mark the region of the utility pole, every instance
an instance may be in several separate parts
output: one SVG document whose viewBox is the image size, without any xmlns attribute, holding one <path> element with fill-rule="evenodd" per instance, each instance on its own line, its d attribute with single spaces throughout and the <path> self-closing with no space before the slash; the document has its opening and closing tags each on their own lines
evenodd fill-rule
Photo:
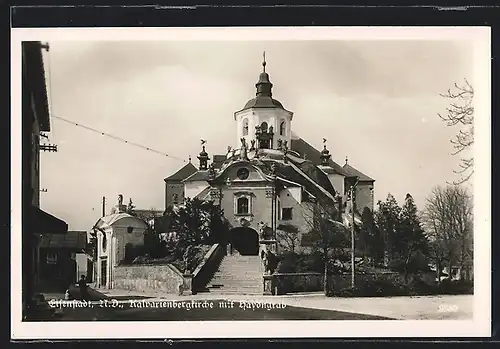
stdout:
<svg viewBox="0 0 500 349">
<path fill-rule="evenodd" d="M 351 227 L 351 285 L 353 289 L 355 286 L 355 188 L 357 184 L 357 182 L 352 185 L 350 189 L 351 211 L 352 218 Z"/>
<path fill-rule="evenodd" d="M 103 217 L 106 216 L 106 199 L 104 195 L 102 198 L 102 215 Z"/>
<path fill-rule="evenodd" d="M 58 145 L 50 144 L 40 144 L 40 150 L 45 151 L 53 152 L 57 152 L 58 151 L 57 146 Z"/>
</svg>

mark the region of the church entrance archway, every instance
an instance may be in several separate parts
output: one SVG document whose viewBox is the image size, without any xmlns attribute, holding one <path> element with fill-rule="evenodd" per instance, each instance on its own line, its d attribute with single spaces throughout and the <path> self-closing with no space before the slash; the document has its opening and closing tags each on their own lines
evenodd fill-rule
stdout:
<svg viewBox="0 0 500 349">
<path fill-rule="evenodd" d="M 231 248 L 231 252 L 233 253 L 237 252 L 241 255 L 258 255 L 259 251 L 259 237 L 257 231 L 251 228 L 245 227 L 239 227 L 230 230 L 229 235 L 229 240 Z"/>
</svg>

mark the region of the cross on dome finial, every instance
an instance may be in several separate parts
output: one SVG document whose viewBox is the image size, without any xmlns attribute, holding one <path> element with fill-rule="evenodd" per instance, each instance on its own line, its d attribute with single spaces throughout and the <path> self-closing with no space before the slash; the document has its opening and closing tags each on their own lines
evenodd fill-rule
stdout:
<svg viewBox="0 0 500 349">
<path fill-rule="evenodd" d="M 263 64 L 262 62 L 263 69 L 264 74 L 265 72 L 265 68 L 267 63 L 266 62 L 266 54 L 264 50 L 263 53 Z"/>
</svg>

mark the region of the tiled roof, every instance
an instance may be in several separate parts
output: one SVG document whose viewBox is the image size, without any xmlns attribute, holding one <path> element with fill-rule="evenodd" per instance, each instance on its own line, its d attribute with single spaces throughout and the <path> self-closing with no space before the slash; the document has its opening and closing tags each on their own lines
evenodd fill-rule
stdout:
<svg viewBox="0 0 500 349">
<path fill-rule="evenodd" d="M 375 180 L 364 174 L 350 165 L 349 164 L 345 164 L 343 167 L 344 171 L 348 173 L 352 176 L 354 176 L 358 177 L 358 180 L 361 181 L 368 181 L 372 182 Z"/>
<path fill-rule="evenodd" d="M 208 181 L 209 179 L 209 174 L 208 170 L 198 170 L 198 171 L 189 176 L 183 180 L 184 182 L 203 181 Z"/>
<path fill-rule="evenodd" d="M 299 153 L 303 158 L 304 154 L 308 160 L 310 160 L 313 164 L 317 166 L 321 165 L 321 153 L 315 148 L 307 142 L 301 138 L 297 137 L 291 139 L 291 149 Z M 330 159 L 329 162 L 330 167 L 332 167 L 335 172 L 341 175 L 348 176 L 350 175 L 337 163 Z"/>
<path fill-rule="evenodd" d="M 190 176 L 198 170 L 190 161 L 189 163 L 173 174 L 165 179 L 165 181 L 181 181 L 185 179 Z"/>
<path fill-rule="evenodd" d="M 242 110 L 245 110 L 251 108 L 275 108 L 284 109 L 283 105 L 277 100 L 267 96 L 258 96 L 248 101 L 245 106 Z"/>
<path fill-rule="evenodd" d="M 194 197 L 201 200 L 206 200 L 210 193 L 212 187 L 208 186 L 198 194 Z"/>
<path fill-rule="evenodd" d="M 100 218 L 98 222 L 97 222 L 95 226 L 97 226 L 98 223 L 102 223 L 106 225 L 111 225 L 123 218 L 125 218 L 134 217 L 129 214 L 124 212 L 120 213 L 117 213 L 105 216 Z"/>
<path fill-rule="evenodd" d="M 319 185 L 312 180 L 307 179 L 307 174 L 302 174 L 295 169 L 291 164 L 285 164 L 278 161 L 268 160 L 262 160 L 260 166 L 259 166 L 266 175 L 271 175 L 271 165 L 273 162 L 276 163 L 276 174 L 277 176 L 296 183 L 302 186 L 306 191 L 314 196 L 319 199 L 324 199 L 331 202 L 333 195 L 325 189 L 322 190 Z"/>
<path fill-rule="evenodd" d="M 68 231 L 67 234 L 43 234 L 41 240 L 40 248 L 52 248 L 56 249 L 61 248 L 76 250 L 82 250 L 85 248 L 87 241 L 87 231 Z"/>
<path fill-rule="evenodd" d="M 300 164 L 296 164 L 306 175 L 323 188 L 327 191 L 334 196 L 336 195 L 336 191 L 326 174 L 322 171 L 310 161 L 305 161 Z"/>
</svg>

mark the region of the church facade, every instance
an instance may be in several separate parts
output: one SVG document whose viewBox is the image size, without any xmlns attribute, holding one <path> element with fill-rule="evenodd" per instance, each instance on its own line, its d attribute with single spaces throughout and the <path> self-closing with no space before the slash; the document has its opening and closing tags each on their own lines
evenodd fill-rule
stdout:
<svg viewBox="0 0 500 349">
<path fill-rule="evenodd" d="M 353 219 L 349 207 L 350 197 L 354 195 L 354 219 L 359 222 L 361 214 L 365 208 L 374 209 L 374 180 L 347 163 L 343 166 L 333 161 L 324 139 L 324 147 L 320 152 L 292 131 L 294 113 L 286 109 L 281 102 L 273 98 L 271 82 L 263 61 L 263 70 L 256 85 L 256 96 L 247 102 L 242 109 L 234 113 L 235 143 L 227 148 L 226 153 L 210 156 L 204 143 L 198 157 L 198 168 L 191 161 L 175 173 L 165 179 L 165 207 L 181 205 L 186 198 L 212 200 L 221 207 L 232 228 L 230 235 L 232 244 L 239 253 L 251 255 L 259 253 L 259 240 L 261 246 L 263 240 L 277 241 L 277 231 L 284 226 L 294 226 L 299 234 L 299 242 L 311 229 L 311 216 L 315 206 L 319 202 L 330 207 L 335 220 L 349 222 Z M 262 236 L 262 232 L 267 230 L 269 234 Z"/>
</svg>

